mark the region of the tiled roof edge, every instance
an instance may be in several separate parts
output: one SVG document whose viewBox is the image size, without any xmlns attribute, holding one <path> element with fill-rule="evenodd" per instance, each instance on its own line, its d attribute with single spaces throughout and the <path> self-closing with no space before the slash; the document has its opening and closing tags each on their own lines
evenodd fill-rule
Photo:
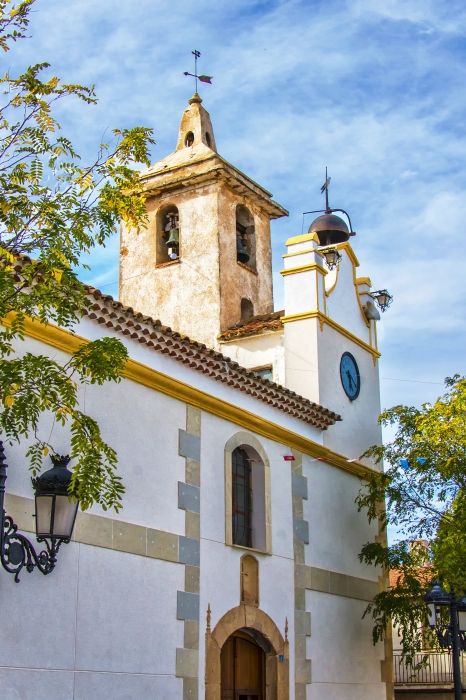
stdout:
<svg viewBox="0 0 466 700">
<path fill-rule="evenodd" d="M 92 320 L 153 349 L 195 369 L 239 390 L 251 395 L 281 410 L 323 430 L 341 419 L 339 415 L 299 395 L 293 391 L 264 378 L 242 367 L 228 357 L 163 325 L 160 321 L 137 312 L 91 286 L 84 285 L 91 303 L 85 314 Z"/>
</svg>

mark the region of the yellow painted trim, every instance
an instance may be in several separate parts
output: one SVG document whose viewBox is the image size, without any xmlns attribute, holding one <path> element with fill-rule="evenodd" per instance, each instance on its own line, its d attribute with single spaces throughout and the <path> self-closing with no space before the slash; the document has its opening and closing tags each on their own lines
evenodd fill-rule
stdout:
<svg viewBox="0 0 466 700">
<path fill-rule="evenodd" d="M 314 240 L 318 243 L 319 241 L 317 234 L 315 232 L 309 233 L 308 233 L 293 237 L 287 239 L 285 245 L 288 246 L 296 244 Z"/>
<path fill-rule="evenodd" d="M 338 277 L 340 268 L 340 264 L 338 262 L 336 269 L 335 281 L 334 282 L 332 286 L 327 290 L 325 290 L 325 296 L 328 297 L 334 290 L 336 286 L 338 281 Z"/>
<path fill-rule="evenodd" d="M 204 392 L 181 381 L 129 358 L 124 373 L 124 377 L 229 421 L 247 430 L 326 462 L 347 472 L 360 476 L 365 476 L 375 472 L 372 468 L 356 463 L 349 463 L 346 457 L 326 447 L 273 422 Z M 28 336 L 71 354 L 83 343 L 89 343 L 88 339 L 51 324 L 45 325 L 36 320 L 26 320 L 25 331 Z"/>
<path fill-rule="evenodd" d="M 280 273 L 283 276 L 309 271 L 316 270 L 322 274 L 327 276 L 328 272 L 318 263 L 310 263 L 310 264 L 299 266 L 289 268 L 281 270 Z"/>
<path fill-rule="evenodd" d="M 361 265 L 360 264 L 349 242 L 344 242 L 331 247 L 335 247 L 338 250 L 346 250 L 348 255 L 352 261 L 355 267 L 359 267 Z"/>
<path fill-rule="evenodd" d="M 346 250 L 347 253 L 353 265 L 353 279 L 357 297 L 357 301 L 365 324 L 370 330 L 370 322 L 366 316 L 360 299 L 358 285 L 361 280 L 369 280 L 369 278 L 356 278 L 356 268 L 359 266 L 359 262 L 354 253 L 348 241 L 334 246 L 332 246 L 339 250 Z M 339 267 L 337 269 L 337 274 L 334 285 L 325 293 L 328 297 L 334 290 L 337 284 Z"/>
<path fill-rule="evenodd" d="M 356 336 L 329 317 L 317 310 L 300 313 L 281 317 L 282 323 L 292 322 L 312 318 L 318 318 L 322 328 L 325 323 L 352 341 L 371 354 L 375 358 L 382 356 L 375 348 Z"/>
<path fill-rule="evenodd" d="M 286 258 L 309 253 L 314 253 L 318 254 L 322 259 L 323 257 L 319 249 L 315 248 L 307 248 L 309 249 L 295 251 L 290 253 L 284 254 L 283 253 L 282 258 Z"/>
<path fill-rule="evenodd" d="M 367 285 L 370 287 L 372 287 L 372 283 L 369 277 L 360 277 L 355 279 L 355 283 L 358 285 L 366 284 Z"/>
</svg>

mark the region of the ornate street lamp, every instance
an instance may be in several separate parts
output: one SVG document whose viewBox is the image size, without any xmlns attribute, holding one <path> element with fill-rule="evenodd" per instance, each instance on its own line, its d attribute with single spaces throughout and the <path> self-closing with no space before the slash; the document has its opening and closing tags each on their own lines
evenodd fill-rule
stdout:
<svg viewBox="0 0 466 700">
<path fill-rule="evenodd" d="M 329 248 L 321 251 L 325 259 L 327 266 L 330 271 L 334 269 L 342 259 L 341 255 L 336 248 Z"/>
<path fill-rule="evenodd" d="M 57 559 L 57 554 L 61 544 L 70 542 L 79 505 L 79 501 L 75 497 L 70 500 L 69 487 L 72 474 L 67 468 L 70 457 L 51 456 L 53 467 L 32 481 L 35 492 L 35 517 L 37 541 L 45 543 L 46 548 L 37 554 L 29 539 L 17 532 L 17 527 L 12 518 L 5 513 L 4 506 L 5 484 L 7 476 L 7 467 L 3 445 L 0 440 L 0 557 L 3 569 L 15 575 L 15 581 L 19 583 L 19 574 L 24 566 L 29 573 L 36 567 L 46 576 L 54 569 Z"/>
<path fill-rule="evenodd" d="M 386 310 L 391 304 L 393 300 L 393 296 L 389 294 L 387 290 L 383 288 L 383 290 L 376 291 L 371 293 L 373 297 L 376 301 L 378 305 L 382 312 L 385 312 Z"/>
<path fill-rule="evenodd" d="M 452 650 L 452 655 L 454 686 L 454 700 L 462 700 L 460 657 L 460 651 L 466 651 L 466 597 L 457 598 L 452 587 L 448 594 L 438 581 L 434 581 L 430 590 L 423 597 L 428 607 L 429 626 L 434 630 L 441 648 Z M 442 621 L 442 609 L 449 611 L 449 619 L 445 625 Z"/>
</svg>

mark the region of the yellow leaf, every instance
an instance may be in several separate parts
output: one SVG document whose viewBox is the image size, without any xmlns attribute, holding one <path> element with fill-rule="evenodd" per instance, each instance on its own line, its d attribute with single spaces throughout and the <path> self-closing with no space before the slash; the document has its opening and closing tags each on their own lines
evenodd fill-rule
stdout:
<svg viewBox="0 0 466 700">
<path fill-rule="evenodd" d="M 48 455 L 49 451 L 47 447 L 45 447 L 43 451 L 43 455 L 46 456 Z"/>
<path fill-rule="evenodd" d="M 53 271 L 53 275 L 57 282 L 60 283 L 63 273 L 63 271 L 55 268 Z"/>
<path fill-rule="evenodd" d="M 4 401 L 5 406 L 9 408 L 13 403 L 14 401 L 14 397 L 10 395 L 6 397 Z"/>
</svg>

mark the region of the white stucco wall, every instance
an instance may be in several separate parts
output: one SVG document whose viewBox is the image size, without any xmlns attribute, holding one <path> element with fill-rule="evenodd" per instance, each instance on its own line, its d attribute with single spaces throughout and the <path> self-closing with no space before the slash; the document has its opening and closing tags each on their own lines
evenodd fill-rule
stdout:
<svg viewBox="0 0 466 700">
<path fill-rule="evenodd" d="M 281 385 L 285 384 L 285 365 L 284 342 L 283 330 L 275 332 L 269 332 L 257 335 L 242 338 L 232 341 L 220 344 L 220 351 L 226 356 L 237 362 L 243 367 L 250 369 L 254 369 L 270 365 L 272 365 L 273 373 L 273 381 Z"/>
<path fill-rule="evenodd" d="M 0 655 L 0 680 L 7 700 L 99 700 L 107 696 L 119 700 L 165 700 L 183 697 L 183 681 L 176 677 L 176 648 L 183 648 L 183 622 L 176 619 L 176 592 L 185 590 L 184 565 L 72 542 L 62 547 L 56 569 L 49 577 L 23 571 L 20 584 L 15 584 L 12 577 L 0 569 L 0 594 L 8 604 Z M 123 510 L 116 516 L 119 520 L 184 536 L 186 515 L 178 506 L 178 481 L 185 481 L 185 461 L 178 453 L 178 430 L 186 428 L 186 404 L 128 379 L 119 383 L 81 390 L 82 408 L 99 421 L 104 438 L 118 451 L 118 470 L 126 487 Z M 225 443 L 243 428 L 203 410 L 201 422 L 201 538 L 199 688 L 203 698 L 205 613 L 209 603 L 212 611 L 212 628 L 227 611 L 240 603 L 240 559 L 246 550 L 225 545 Z M 356 477 L 304 456 L 303 473 L 308 479 L 309 499 L 304 501 L 304 517 L 310 524 L 310 543 L 306 547 L 306 564 L 368 579 L 377 576 L 356 561 L 360 546 L 376 534 L 357 513 L 353 502 L 359 483 Z M 292 464 L 282 458 L 291 448 L 255 434 L 270 462 L 272 555 L 256 553 L 260 569 L 260 606 L 284 634 L 286 617 L 289 623 L 291 684 L 290 699 L 294 699 L 294 562 L 291 475 Z M 344 609 L 349 645 L 357 634 L 357 648 L 370 648 L 370 633 L 360 625 L 361 605 L 358 601 L 339 601 L 338 596 L 307 591 L 307 609 L 311 612 L 313 629 L 308 648 L 317 684 L 322 684 L 329 698 L 353 698 L 353 671 L 346 673 L 344 643 L 337 646 L 319 621 L 319 611 L 332 604 Z M 132 358 L 321 443 L 322 432 L 241 392 L 230 388 L 124 337 Z M 31 498 L 32 492 L 24 458 L 26 445 L 7 447 L 9 470 L 7 492 Z M 66 354 L 28 337 L 23 347 L 65 361 Z M 91 340 L 102 336 L 102 328 L 85 318 L 76 331 Z M 68 431 L 54 427 L 52 443 L 65 455 L 69 450 Z M 366 652 L 370 678 L 380 672 L 377 654 Z M 52 425 L 46 416 L 40 429 L 48 439 Z M 364 687 L 360 696 L 369 698 L 370 679 Z M 105 517 L 116 517 L 93 507 L 92 512 Z M 318 697 L 312 685 L 308 687 L 308 697 Z M 372 697 L 379 697 L 382 686 L 379 682 Z M 331 630 L 338 632 L 340 622 L 331 622 Z M 342 668 L 335 677 L 333 667 Z"/>
</svg>

